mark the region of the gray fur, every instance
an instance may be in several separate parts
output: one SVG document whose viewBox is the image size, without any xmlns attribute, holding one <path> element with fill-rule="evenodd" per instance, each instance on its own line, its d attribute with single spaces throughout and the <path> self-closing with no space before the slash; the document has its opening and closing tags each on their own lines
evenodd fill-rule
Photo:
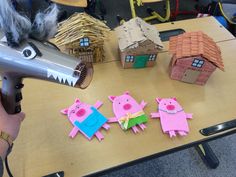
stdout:
<svg viewBox="0 0 236 177">
<path fill-rule="evenodd" d="M 5 34 L 9 45 L 13 46 L 18 46 L 22 40 L 27 39 L 29 35 L 34 38 L 41 41 L 47 40 L 49 38 L 53 37 L 57 31 L 57 16 L 59 11 L 56 5 L 54 3 L 50 6 L 43 12 L 41 12 L 37 13 L 34 21 L 32 26 L 30 20 L 26 17 L 21 15 L 16 11 L 11 3 L 11 0 L 0 0 L 0 27 Z"/>
<path fill-rule="evenodd" d="M 34 21 L 32 27 L 31 36 L 36 39 L 41 41 L 53 37 L 57 31 L 57 18 L 59 10 L 58 9 L 56 4 L 53 4 L 47 8 L 44 12 L 41 12 L 37 13 Z"/>
<path fill-rule="evenodd" d="M 28 18 L 21 15 L 17 12 L 16 11 L 9 0 L 1 0 L 0 7 L 0 25 L 3 31 L 6 34 L 7 38 L 9 34 L 11 37 L 12 42 L 19 44 L 21 41 L 22 40 L 27 38 L 29 33 L 31 29 L 31 23 L 29 19 Z"/>
</svg>

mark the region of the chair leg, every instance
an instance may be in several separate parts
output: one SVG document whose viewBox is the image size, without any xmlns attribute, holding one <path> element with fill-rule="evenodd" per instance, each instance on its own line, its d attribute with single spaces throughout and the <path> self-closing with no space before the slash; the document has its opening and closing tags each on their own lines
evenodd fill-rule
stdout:
<svg viewBox="0 0 236 177">
<path fill-rule="evenodd" d="M 217 168 L 219 165 L 219 161 L 217 157 L 211 148 L 208 144 L 209 143 L 203 143 L 201 144 L 200 144 L 196 146 L 195 147 L 195 148 L 203 161 L 206 165 L 213 169 Z"/>
<path fill-rule="evenodd" d="M 133 18 L 137 17 L 136 16 L 135 4 L 133 3 L 135 3 L 134 0 L 129 0 L 130 4 L 131 11 L 132 17 Z"/>
<path fill-rule="evenodd" d="M 169 20 L 170 18 L 170 0 L 166 0 L 166 15 L 167 16 L 163 17 L 157 13 L 157 12 L 153 10 L 149 7 L 148 9 L 147 7 L 147 12 L 152 16 L 144 18 L 145 21 L 148 21 L 156 19 L 160 21 L 161 22 L 165 22 Z"/>
</svg>

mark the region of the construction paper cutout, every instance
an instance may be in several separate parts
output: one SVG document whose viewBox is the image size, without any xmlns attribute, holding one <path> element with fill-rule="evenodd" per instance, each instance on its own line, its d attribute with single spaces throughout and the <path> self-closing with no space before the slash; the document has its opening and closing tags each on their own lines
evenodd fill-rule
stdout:
<svg viewBox="0 0 236 177">
<path fill-rule="evenodd" d="M 106 122 L 108 121 L 106 117 L 101 114 L 97 109 L 102 106 L 103 103 L 101 101 L 97 101 L 93 106 L 82 102 L 78 99 L 76 99 L 74 103 L 68 108 L 61 110 L 61 113 L 67 115 L 69 119 L 73 126 L 74 126 L 69 135 L 69 137 L 73 138 L 78 134 L 76 133 L 81 132 L 84 136 L 90 140 L 91 140 L 94 135 L 98 138 L 99 142 L 100 141 L 104 138 L 99 131 L 101 127 L 109 131 L 110 127 Z"/>
<path fill-rule="evenodd" d="M 139 129 L 136 127 L 138 126 L 142 129 L 140 130 L 144 130 L 147 127 L 143 124 L 146 123 L 148 121 L 148 117 L 145 114 L 143 110 L 147 103 L 146 104 L 143 100 L 139 105 L 137 102 L 134 98 L 129 95 L 129 92 L 125 92 L 123 95 L 117 96 L 109 96 L 108 98 L 112 101 L 113 105 L 113 111 L 115 115 L 115 117 L 109 119 L 108 122 L 111 123 L 118 122 L 120 125 L 122 129 L 127 130 L 131 128 L 135 134 L 139 132 Z"/>
<path fill-rule="evenodd" d="M 82 122 L 81 123 L 77 121 L 74 122 L 75 126 L 89 139 L 91 139 L 94 135 L 102 126 L 104 124 L 107 122 L 107 119 L 101 114 L 93 107 L 91 107 L 91 110 L 94 112 L 91 114 Z"/>
<path fill-rule="evenodd" d="M 160 120 L 163 132 L 169 134 L 169 135 L 171 138 L 176 136 L 178 134 L 181 136 L 186 136 L 189 132 L 189 128 L 188 124 L 187 119 L 192 119 L 192 114 L 190 113 L 185 113 L 183 109 L 179 103 L 177 102 L 176 98 L 156 98 L 156 100 L 159 105 L 160 106 L 158 108 L 159 112 L 151 113 L 151 118 L 160 118 Z"/>
</svg>

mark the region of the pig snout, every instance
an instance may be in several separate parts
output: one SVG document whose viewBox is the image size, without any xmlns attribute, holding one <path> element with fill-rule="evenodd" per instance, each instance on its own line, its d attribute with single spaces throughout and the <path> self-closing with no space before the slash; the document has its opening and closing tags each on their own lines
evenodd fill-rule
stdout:
<svg viewBox="0 0 236 177">
<path fill-rule="evenodd" d="M 174 110 L 175 108 L 175 106 L 173 105 L 168 105 L 166 106 L 167 110 Z"/>
<path fill-rule="evenodd" d="M 130 103 L 129 105 L 128 103 L 124 105 L 123 104 L 123 109 L 126 110 L 128 110 L 132 107 Z"/>
<path fill-rule="evenodd" d="M 76 114 L 78 117 L 82 117 L 86 112 L 86 110 L 84 109 L 79 109 Z"/>
</svg>

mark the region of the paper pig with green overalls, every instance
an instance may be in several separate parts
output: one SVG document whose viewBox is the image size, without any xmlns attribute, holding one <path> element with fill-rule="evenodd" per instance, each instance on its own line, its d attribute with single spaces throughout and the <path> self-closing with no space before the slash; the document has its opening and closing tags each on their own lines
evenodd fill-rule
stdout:
<svg viewBox="0 0 236 177">
<path fill-rule="evenodd" d="M 148 117 L 147 116 L 144 112 L 143 110 L 147 103 L 143 101 L 139 104 L 132 96 L 131 97 L 128 91 L 123 94 L 124 95 L 116 96 L 110 96 L 108 97 L 113 104 L 113 110 L 115 117 L 111 118 L 110 117 L 108 123 L 118 122 L 123 130 L 127 130 L 131 128 L 135 134 L 139 132 L 138 126 L 141 130 L 143 130 L 147 127 L 144 124 L 148 121 Z"/>
</svg>

